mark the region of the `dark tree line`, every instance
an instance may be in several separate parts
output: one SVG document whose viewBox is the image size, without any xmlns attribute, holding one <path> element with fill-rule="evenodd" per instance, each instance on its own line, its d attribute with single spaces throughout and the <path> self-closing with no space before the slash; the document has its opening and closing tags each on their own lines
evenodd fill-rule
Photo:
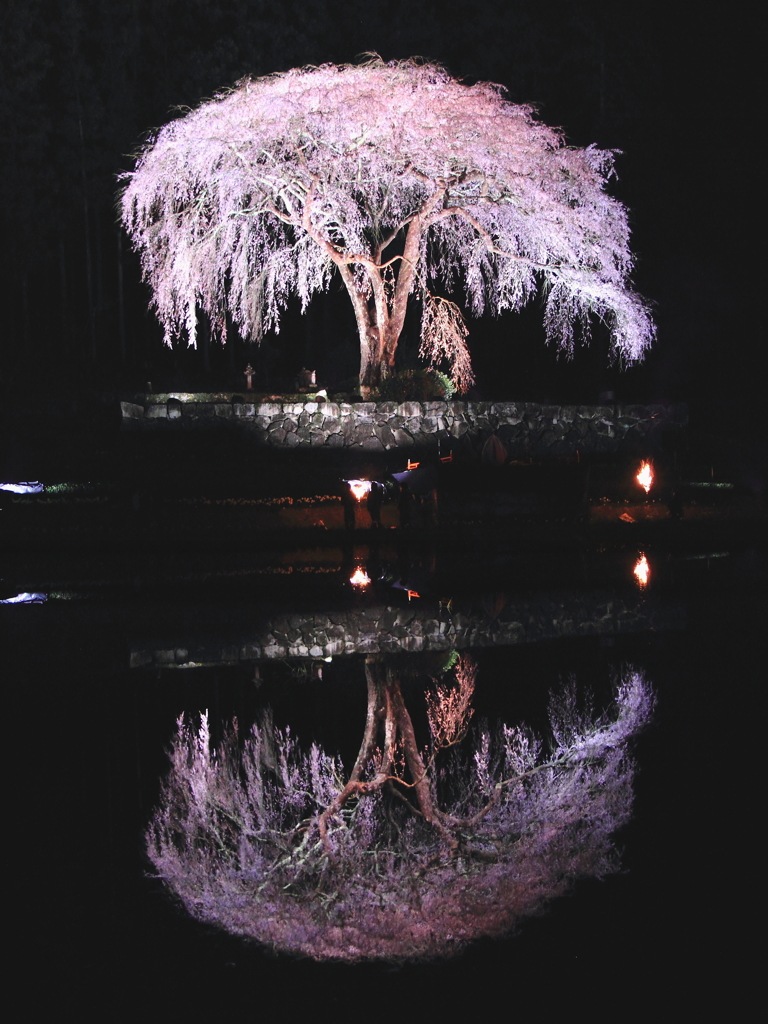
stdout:
<svg viewBox="0 0 768 1024">
<path fill-rule="evenodd" d="M 87 380 L 98 385 L 142 385 L 153 368 L 164 366 L 160 338 L 136 259 L 116 224 L 116 174 L 131 167 L 131 156 L 151 129 L 167 121 L 172 107 L 191 105 L 247 74 L 262 75 L 296 66 L 352 60 L 360 52 L 376 49 L 386 60 L 419 53 L 446 64 L 454 75 L 503 82 L 512 101 L 537 103 L 546 122 L 563 126 L 571 143 L 620 148 L 618 197 L 634 211 L 638 289 L 653 298 L 660 291 L 653 271 L 668 231 L 668 185 L 658 163 L 681 97 L 668 94 L 661 66 L 668 27 L 631 12 L 609 17 L 600 2 L 543 9 L 529 0 L 466 19 L 459 3 L 397 1 L 341 23 L 331 0 L 286 0 L 278 9 L 263 0 L 131 0 L 116 5 L 103 0 L 9 0 L 0 29 L 3 69 L 0 93 L 2 268 L 4 327 L 3 363 L 6 386 Z M 505 322 L 487 325 L 488 352 L 475 363 L 480 379 L 520 368 L 513 359 L 527 358 L 525 347 L 500 356 L 498 341 L 518 329 Z M 320 347 L 338 343 L 338 332 L 355 327 L 339 321 L 333 305 L 329 317 L 313 310 L 307 326 L 297 320 L 295 330 Z M 206 373 L 217 358 L 203 339 L 198 361 Z M 660 309 L 660 345 L 665 342 L 665 320 L 683 309 Z"/>
</svg>

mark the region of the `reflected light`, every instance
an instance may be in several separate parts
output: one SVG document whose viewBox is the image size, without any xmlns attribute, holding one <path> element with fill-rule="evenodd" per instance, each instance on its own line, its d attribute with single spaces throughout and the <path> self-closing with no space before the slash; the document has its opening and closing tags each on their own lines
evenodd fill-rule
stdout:
<svg viewBox="0 0 768 1024">
<path fill-rule="evenodd" d="M 650 491 L 651 486 L 653 482 L 653 473 L 651 465 L 649 461 L 645 460 L 641 464 L 636 479 L 639 485 L 645 490 L 646 494 Z"/>
<path fill-rule="evenodd" d="M 44 603 L 47 599 L 47 595 L 42 593 L 36 593 L 22 592 L 10 598 L 0 600 L 0 604 L 21 604 Z"/>
<path fill-rule="evenodd" d="M 363 588 L 367 586 L 371 583 L 371 580 L 363 568 L 358 566 L 353 574 L 350 578 L 350 583 L 354 586 Z"/>
<path fill-rule="evenodd" d="M 347 482 L 354 497 L 359 501 L 371 490 L 371 481 L 352 479 L 354 480 L 348 480 Z"/>
<path fill-rule="evenodd" d="M 18 483 L 8 483 L 6 482 L 0 483 L 0 490 L 4 490 L 19 494 L 36 493 L 41 493 L 44 489 L 44 485 L 36 481 L 25 481 Z"/>
<path fill-rule="evenodd" d="M 636 579 L 641 589 L 643 589 L 648 585 L 650 574 L 650 567 L 646 555 L 642 552 L 634 567 L 633 571 Z"/>
</svg>

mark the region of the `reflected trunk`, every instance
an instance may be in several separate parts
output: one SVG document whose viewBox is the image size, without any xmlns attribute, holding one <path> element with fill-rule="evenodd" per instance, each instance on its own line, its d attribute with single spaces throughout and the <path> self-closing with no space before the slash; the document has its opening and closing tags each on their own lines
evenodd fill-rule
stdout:
<svg viewBox="0 0 768 1024">
<path fill-rule="evenodd" d="M 318 818 L 318 825 L 325 847 L 329 849 L 327 833 L 328 820 L 338 813 L 351 797 L 368 795 L 383 789 L 391 796 L 409 804 L 412 810 L 448 837 L 440 821 L 431 790 L 426 766 L 419 750 L 411 717 L 405 705 L 400 681 L 393 671 L 391 665 L 374 656 L 368 656 L 365 663 L 367 687 L 367 713 L 365 730 L 361 746 L 348 782 L 338 795 Z M 397 774 L 397 755 L 399 749 L 407 772 L 402 775 Z M 373 760 L 374 764 L 374 777 L 364 778 Z M 403 789 L 413 796 L 409 799 Z"/>
</svg>

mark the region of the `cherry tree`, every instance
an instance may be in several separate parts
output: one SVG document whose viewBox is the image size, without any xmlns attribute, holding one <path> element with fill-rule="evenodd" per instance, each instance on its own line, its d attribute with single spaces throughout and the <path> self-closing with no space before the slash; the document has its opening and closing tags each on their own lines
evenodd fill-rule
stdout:
<svg viewBox="0 0 768 1024">
<path fill-rule="evenodd" d="M 410 60 L 387 63 L 377 58 L 358 66 L 326 65 L 243 81 L 162 128 L 145 145 L 132 172 L 123 175 L 122 218 L 142 261 L 167 341 L 184 330 L 194 346 L 198 309 L 208 315 L 215 334 L 225 338 L 228 317 L 243 336 L 258 341 L 266 330 L 279 330 L 281 312 L 294 294 L 305 310 L 313 294 L 327 289 L 337 271 L 352 302 L 359 334 L 361 387 L 371 388 L 392 371 L 410 298 L 422 301 L 421 356 L 434 365 L 443 365 L 461 390 L 473 380 L 462 310 L 452 301 L 434 293 L 439 286 L 464 297 L 471 315 L 520 309 L 538 290 L 544 293 L 546 338 L 571 354 L 577 327 L 587 335 L 593 316 L 608 324 L 615 354 L 627 363 L 639 359 L 655 335 L 648 308 L 628 284 L 632 266 L 626 209 L 605 191 L 614 163 L 613 151 L 567 147 L 560 132 L 537 121 L 532 108 L 505 100 L 503 87 L 486 82 L 465 86 L 437 65 Z"/>
<path fill-rule="evenodd" d="M 551 702 L 553 741 L 549 750 L 525 727 L 481 726 L 463 742 L 470 720 L 475 667 L 464 655 L 458 665 L 453 687 L 442 681 L 427 697 L 432 742 L 420 750 L 402 692 L 398 659 L 367 658 L 368 711 L 360 752 L 348 777 L 340 762 L 315 745 L 303 751 L 293 736 L 275 729 L 267 716 L 242 740 L 234 728 L 213 751 L 205 715 L 199 725 L 181 717 L 171 753 L 172 766 L 147 835 L 148 853 L 159 874 L 194 917 L 276 948 L 321 959 L 408 959 L 455 953 L 478 936 L 502 935 L 578 878 L 606 874 L 618 865 L 611 834 L 630 817 L 634 766 L 627 745 L 651 715 L 653 697 L 641 674 L 628 669 L 617 681 L 613 712 L 593 717 L 581 707 L 571 686 Z"/>
</svg>

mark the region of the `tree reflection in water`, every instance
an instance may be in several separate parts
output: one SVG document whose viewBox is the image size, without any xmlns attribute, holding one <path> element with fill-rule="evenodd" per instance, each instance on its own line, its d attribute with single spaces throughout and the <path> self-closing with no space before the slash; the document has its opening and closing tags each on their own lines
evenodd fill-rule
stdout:
<svg viewBox="0 0 768 1024">
<path fill-rule="evenodd" d="M 640 671 L 625 670 L 617 680 L 612 711 L 595 717 L 579 705 L 573 684 L 551 699 L 550 717 L 553 739 L 549 753 L 526 727 L 478 727 L 466 736 L 476 667 L 465 655 L 455 667 L 452 684 L 438 682 L 426 696 L 432 743 L 420 750 L 401 690 L 403 658 L 368 657 L 365 668 L 368 688 L 367 724 L 358 757 L 347 779 L 340 761 L 316 746 L 303 751 L 289 730 L 275 729 L 268 714 L 242 738 L 235 723 L 216 750 L 211 749 L 207 715 L 197 724 L 181 718 L 171 752 L 172 766 L 147 835 L 149 855 L 162 878 L 194 917 L 276 948 L 321 959 L 426 958 L 455 953 L 476 937 L 501 935 L 579 878 L 603 875 L 618 866 L 611 835 L 631 814 L 633 768 L 628 743 L 650 717 L 654 698 Z"/>
</svg>

